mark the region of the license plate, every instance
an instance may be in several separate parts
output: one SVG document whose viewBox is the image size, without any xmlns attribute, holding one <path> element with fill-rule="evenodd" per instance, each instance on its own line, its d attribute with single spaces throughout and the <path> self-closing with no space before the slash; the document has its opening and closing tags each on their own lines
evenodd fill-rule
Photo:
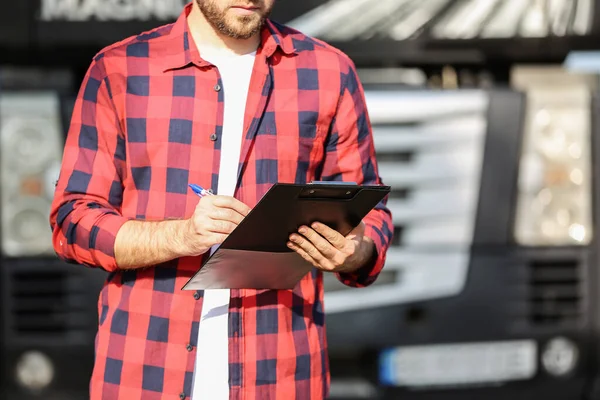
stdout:
<svg viewBox="0 0 600 400">
<path fill-rule="evenodd" d="M 476 385 L 485 384 L 495 384 L 510 381 L 531 379 L 535 375 L 537 368 L 537 346 L 535 341 L 525 340 L 521 341 L 439 345 L 414 346 L 394 348 L 384 351 L 380 359 L 380 379 L 383 384 L 391 386 L 423 387 Z"/>
</svg>

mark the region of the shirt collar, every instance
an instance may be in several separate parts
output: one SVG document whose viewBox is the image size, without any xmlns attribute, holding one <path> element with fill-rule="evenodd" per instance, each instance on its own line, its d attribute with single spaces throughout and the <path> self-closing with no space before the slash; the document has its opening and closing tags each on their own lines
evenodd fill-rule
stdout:
<svg viewBox="0 0 600 400">
<path fill-rule="evenodd" d="M 194 45 L 192 36 L 187 22 L 187 18 L 193 7 L 193 3 L 187 4 L 177 20 L 172 26 L 171 30 L 164 36 L 164 40 L 160 40 L 157 44 L 161 57 L 163 65 L 163 71 L 185 67 L 192 63 L 199 66 L 207 66 L 211 64 L 202 59 L 197 47 Z M 278 49 L 288 56 L 297 53 L 291 37 L 280 30 L 280 26 L 267 18 L 261 32 L 261 43 L 257 51 L 257 55 L 264 55 L 266 59 L 272 57 Z"/>
</svg>

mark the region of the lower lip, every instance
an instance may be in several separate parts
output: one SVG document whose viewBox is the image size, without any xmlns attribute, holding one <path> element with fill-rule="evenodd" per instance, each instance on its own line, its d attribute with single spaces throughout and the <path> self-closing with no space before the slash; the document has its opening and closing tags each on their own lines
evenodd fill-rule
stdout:
<svg viewBox="0 0 600 400">
<path fill-rule="evenodd" d="M 232 10 L 238 14 L 241 15 L 251 15 L 258 11 L 258 9 L 256 8 L 246 8 L 236 7 L 232 7 Z"/>
</svg>

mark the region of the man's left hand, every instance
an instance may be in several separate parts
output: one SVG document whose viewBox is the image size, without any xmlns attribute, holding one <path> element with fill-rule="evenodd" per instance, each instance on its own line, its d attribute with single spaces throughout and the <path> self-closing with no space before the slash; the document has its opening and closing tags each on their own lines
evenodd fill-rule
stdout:
<svg viewBox="0 0 600 400">
<path fill-rule="evenodd" d="M 345 237 L 338 232 L 321 223 L 314 223 L 311 227 L 305 226 L 300 227 L 298 233 L 292 234 L 288 243 L 288 247 L 293 250 L 317 268 L 326 272 L 341 273 L 351 273 L 365 265 L 373 257 L 374 245 L 371 238 L 364 236 L 365 226 L 363 222 Z"/>
</svg>

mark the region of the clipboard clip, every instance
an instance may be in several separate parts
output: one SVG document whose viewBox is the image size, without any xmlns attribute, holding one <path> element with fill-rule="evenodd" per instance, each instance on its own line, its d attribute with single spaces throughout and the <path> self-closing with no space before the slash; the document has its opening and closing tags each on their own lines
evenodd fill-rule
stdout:
<svg viewBox="0 0 600 400">
<path fill-rule="evenodd" d="M 298 197 L 299 199 L 312 200 L 327 199 L 350 200 L 360 191 L 360 187 L 356 183 L 335 181 L 313 181 L 304 188 L 300 193 Z"/>
</svg>

